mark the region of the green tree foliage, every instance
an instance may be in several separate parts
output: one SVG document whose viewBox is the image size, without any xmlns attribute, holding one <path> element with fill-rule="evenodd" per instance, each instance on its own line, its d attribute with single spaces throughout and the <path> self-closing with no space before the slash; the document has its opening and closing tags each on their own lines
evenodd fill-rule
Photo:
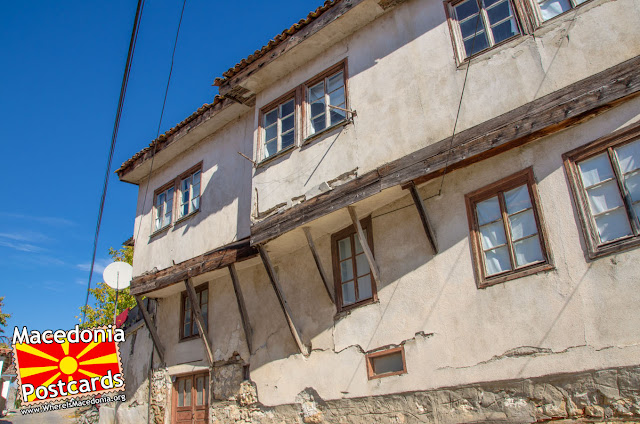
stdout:
<svg viewBox="0 0 640 424">
<path fill-rule="evenodd" d="M 10 318 L 10 314 L 4 313 L 2 313 L 3 303 L 4 299 L 4 295 L 3 297 L 0 297 L 0 333 L 4 333 L 4 331 L 2 327 L 6 327 L 7 323 L 7 319 Z"/>
<path fill-rule="evenodd" d="M 99 282 L 96 287 L 90 289 L 90 301 L 86 308 L 86 317 L 84 323 L 80 323 L 82 328 L 88 328 L 111 324 L 113 324 L 115 296 L 116 291 L 108 286 L 104 282 Z M 114 261 L 125 262 L 132 264 L 133 256 L 133 247 L 127 246 L 123 246 L 118 250 L 110 247 L 109 254 Z M 136 301 L 134 296 L 130 295 L 128 288 L 119 291 L 118 296 L 118 314 L 128 308 L 132 308 L 136 306 Z M 84 307 L 80 307 L 80 316 L 75 317 L 81 320 L 85 309 Z"/>
</svg>

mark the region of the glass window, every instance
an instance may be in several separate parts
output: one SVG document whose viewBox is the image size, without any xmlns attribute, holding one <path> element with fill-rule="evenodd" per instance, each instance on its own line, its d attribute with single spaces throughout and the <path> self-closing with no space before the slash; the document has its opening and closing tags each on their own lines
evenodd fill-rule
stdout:
<svg viewBox="0 0 640 424">
<path fill-rule="evenodd" d="M 371 379 L 403 374 L 407 372 L 405 364 L 404 351 L 403 347 L 400 347 L 378 352 L 367 354 L 366 359 L 367 357 L 368 378 Z"/>
<path fill-rule="evenodd" d="M 346 106 L 345 79 L 344 70 L 340 70 L 322 79 L 321 81 L 309 86 L 307 90 L 307 98 L 309 122 L 309 135 L 312 135 L 334 125 L 338 124 L 346 119 Z"/>
<path fill-rule="evenodd" d="M 509 0 L 465 0 L 458 3 L 453 4 L 453 20 L 458 26 L 465 58 L 510 38 L 520 34 L 513 7 Z"/>
<path fill-rule="evenodd" d="M 547 265 L 549 264 L 549 256 L 541 230 L 540 213 L 535 203 L 533 175 L 529 169 L 466 196 L 469 210 L 473 215 L 471 232 L 480 285 L 488 285 L 508 279 L 523 275 L 520 271 Z"/>
<path fill-rule="evenodd" d="M 174 189 L 175 188 L 171 187 L 161 192 L 156 194 L 155 211 L 155 216 L 154 231 L 159 230 L 167 226 L 171 223 L 172 218 L 173 200 Z"/>
<path fill-rule="evenodd" d="M 183 314 L 182 315 L 182 331 L 181 338 L 185 338 L 197 335 L 199 332 L 195 319 L 195 311 L 191 304 L 190 299 L 186 292 L 183 292 L 182 297 Z M 207 284 L 205 284 L 196 288 L 196 296 L 198 299 L 203 318 L 205 328 L 208 328 L 208 289 Z"/>
<path fill-rule="evenodd" d="M 180 217 L 183 217 L 199 209 L 200 201 L 200 191 L 201 171 L 199 170 L 181 180 L 180 187 L 180 205 L 179 209 Z"/>
<path fill-rule="evenodd" d="M 263 130 L 263 159 L 269 158 L 280 151 L 288 148 L 294 145 L 295 141 L 295 99 L 292 98 L 263 113 L 262 132 Z"/>
<path fill-rule="evenodd" d="M 537 0 L 537 3 L 542 21 L 545 21 L 563 13 L 573 8 L 586 1 L 587 0 Z"/>
</svg>

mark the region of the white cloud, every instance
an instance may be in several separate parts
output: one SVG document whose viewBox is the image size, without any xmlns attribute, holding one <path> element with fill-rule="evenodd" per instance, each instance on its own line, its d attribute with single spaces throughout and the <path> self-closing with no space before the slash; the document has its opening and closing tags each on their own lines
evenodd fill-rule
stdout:
<svg viewBox="0 0 640 424">
<path fill-rule="evenodd" d="M 94 262 L 93 272 L 96 273 L 101 274 L 104 270 L 112 261 L 111 259 L 96 259 L 95 264 Z M 84 264 L 80 264 L 76 265 L 77 268 L 83 271 L 89 272 L 91 268 L 91 263 L 82 263 Z"/>
<path fill-rule="evenodd" d="M 34 253 L 35 252 L 41 252 L 46 250 L 38 246 L 28 243 L 5 240 L 0 239 L 0 246 L 7 247 L 18 251 Z"/>
<path fill-rule="evenodd" d="M 47 225 L 58 226 L 73 226 L 77 225 L 73 221 L 63 218 L 47 216 L 34 216 L 14 213 L 0 212 L 0 216 L 11 218 L 27 220 L 32 222 L 36 222 Z"/>
</svg>

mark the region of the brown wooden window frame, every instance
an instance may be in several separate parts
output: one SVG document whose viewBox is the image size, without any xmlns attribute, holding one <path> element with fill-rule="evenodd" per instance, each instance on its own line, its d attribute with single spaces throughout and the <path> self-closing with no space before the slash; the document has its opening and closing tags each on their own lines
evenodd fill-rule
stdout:
<svg viewBox="0 0 640 424">
<path fill-rule="evenodd" d="M 281 155 L 294 149 L 300 145 L 300 127 L 301 105 L 301 88 L 298 87 L 268 104 L 260 109 L 259 114 L 258 149 L 256 156 L 259 164 L 265 163 Z M 294 136 L 294 140 L 292 145 L 285 148 L 281 148 L 281 124 L 280 107 L 291 100 L 294 100 L 294 113 L 293 111 L 294 126 L 293 130 Z M 266 136 L 265 119 L 266 115 L 276 109 L 278 110 L 278 115 L 276 123 L 277 127 L 276 143 L 279 147 L 275 153 L 267 157 L 265 156 L 266 142 Z"/>
<path fill-rule="evenodd" d="M 372 296 L 347 305 L 343 305 L 342 285 L 341 278 L 339 252 L 338 241 L 350 237 L 352 259 L 354 288 L 357 300 L 358 288 L 357 279 L 367 275 L 358 276 L 356 266 L 356 256 L 364 255 L 364 253 L 355 254 L 355 236 L 357 231 L 353 225 L 350 226 L 333 234 L 331 238 L 334 285 L 336 297 L 336 305 L 339 312 L 349 310 L 361 306 L 373 303 L 378 300 L 377 293 L 377 286 L 370 268 L 369 273 L 371 284 Z M 374 253 L 373 232 L 371 215 L 360 221 L 363 231 L 366 231 L 367 241 L 373 255 Z"/>
<path fill-rule="evenodd" d="M 180 324 L 179 337 L 181 341 L 193 339 L 199 337 L 199 331 L 195 323 L 194 316 L 195 312 L 193 307 L 190 308 L 190 330 L 191 334 L 187 335 L 184 334 L 185 321 L 186 303 L 189 298 L 186 291 L 181 293 L 181 301 Z M 204 283 L 194 288 L 200 302 L 201 310 L 203 305 L 201 293 L 205 290 L 207 290 L 207 315 L 203 318 L 205 326 L 208 331 L 208 319 L 209 315 L 208 306 L 209 304 L 208 293 L 209 283 Z"/>
<path fill-rule="evenodd" d="M 494 39 L 493 31 L 488 31 L 487 28 L 491 28 L 486 10 L 496 6 L 484 7 L 484 0 L 452 0 L 444 2 L 445 11 L 457 63 L 459 65 L 475 57 L 524 35 L 532 30 L 531 25 L 529 24 L 527 8 L 521 0 L 506 0 L 511 8 L 513 18 L 518 29 L 518 33 L 496 43 Z M 455 7 L 466 1 L 474 1 L 478 4 L 479 18 L 476 29 L 476 35 L 481 28 L 487 35 L 488 47 L 469 55 L 466 54 L 462 33 L 455 9 Z"/>
<path fill-rule="evenodd" d="M 640 245 L 640 224 L 635 218 L 629 193 L 623 182 L 619 165 L 614 159 L 613 149 L 640 140 L 640 123 L 635 123 L 585 145 L 572 150 L 563 155 L 564 166 L 573 198 L 579 217 L 579 222 L 586 244 L 589 259 L 595 259 L 636 247 Z M 633 235 L 620 238 L 605 242 L 601 242 L 598 232 L 578 167 L 578 163 L 592 158 L 606 152 L 607 152 L 617 185 Z"/>
<path fill-rule="evenodd" d="M 370 380 L 392 376 L 397 375 L 406 374 L 407 370 L 406 363 L 404 347 L 402 346 L 393 348 L 380 350 L 365 354 L 367 371 L 368 380 Z M 400 351 L 402 360 L 403 368 L 402 370 L 378 374 L 375 373 L 375 368 L 373 363 L 375 359 L 382 357 L 396 354 Z"/>
<path fill-rule="evenodd" d="M 191 411 L 192 414 L 190 422 L 208 422 L 210 393 L 210 376 L 208 372 L 199 372 L 201 373 L 177 375 L 172 385 L 172 423 L 178 422 L 178 415 L 180 412 Z M 187 381 L 189 378 L 192 383 L 190 393 L 190 405 L 179 406 L 179 385 L 180 381 Z M 203 394 L 202 405 L 197 405 L 197 382 L 199 378 L 204 378 L 203 387 Z M 205 417 L 199 420 L 195 416 L 199 412 Z M 183 394 L 183 404 L 186 403 Z"/>
<path fill-rule="evenodd" d="M 203 173 L 202 168 L 203 162 L 201 161 L 169 182 L 163 185 L 154 191 L 152 214 L 152 229 L 151 236 L 161 233 L 170 228 L 174 224 L 183 221 L 201 210 L 202 190 L 202 177 Z M 180 215 L 181 211 L 178 210 L 181 205 L 182 193 L 181 189 L 182 181 L 199 172 L 200 178 L 198 199 L 198 208 L 190 211 L 185 215 Z M 172 201 L 171 202 L 172 209 L 171 216 L 168 223 L 156 229 L 156 221 L 158 217 L 158 208 L 157 201 L 158 197 L 171 189 L 173 189 Z M 189 204 L 194 197 L 190 194 Z"/>
<path fill-rule="evenodd" d="M 327 82 L 329 78 L 341 72 L 343 73 L 344 101 L 344 105 L 339 107 L 350 110 L 348 90 L 348 66 L 347 59 L 343 60 L 310 79 L 303 84 L 303 105 L 304 139 L 303 144 L 315 139 L 321 135 L 349 122 L 350 117 L 347 112 L 342 111 L 330 107 L 328 102 L 329 96 L 327 92 Z M 324 87 L 325 115 L 325 127 L 311 134 L 311 116 L 310 88 L 324 81 L 325 85 Z M 331 125 L 330 116 L 333 110 L 344 114 L 344 118 Z"/>
<path fill-rule="evenodd" d="M 549 245 L 549 240 L 542 215 L 537 187 L 532 168 L 530 167 L 465 195 L 466 204 L 474 271 L 478 288 L 484 288 L 518 278 L 549 270 L 554 268 L 553 260 Z M 534 217 L 543 260 L 520 267 L 516 267 L 515 253 L 511 236 L 511 230 L 504 200 L 504 192 L 511 190 L 526 184 Z M 512 269 L 488 277 L 485 270 L 486 267 L 483 248 L 476 211 L 476 204 L 497 196 L 498 197 L 506 243 L 509 253 L 509 258 Z"/>
</svg>

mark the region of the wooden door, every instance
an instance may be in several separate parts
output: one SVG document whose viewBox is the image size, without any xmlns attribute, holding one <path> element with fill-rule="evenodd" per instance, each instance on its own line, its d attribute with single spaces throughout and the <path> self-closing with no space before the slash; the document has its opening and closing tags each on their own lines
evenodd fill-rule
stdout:
<svg viewBox="0 0 640 424">
<path fill-rule="evenodd" d="M 178 424 L 208 424 L 208 418 L 209 379 L 207 374 L 196 374 L 194 375 L 180 376 L 176 380 L 173 386 L 173 423 Z"/>
</svg>

